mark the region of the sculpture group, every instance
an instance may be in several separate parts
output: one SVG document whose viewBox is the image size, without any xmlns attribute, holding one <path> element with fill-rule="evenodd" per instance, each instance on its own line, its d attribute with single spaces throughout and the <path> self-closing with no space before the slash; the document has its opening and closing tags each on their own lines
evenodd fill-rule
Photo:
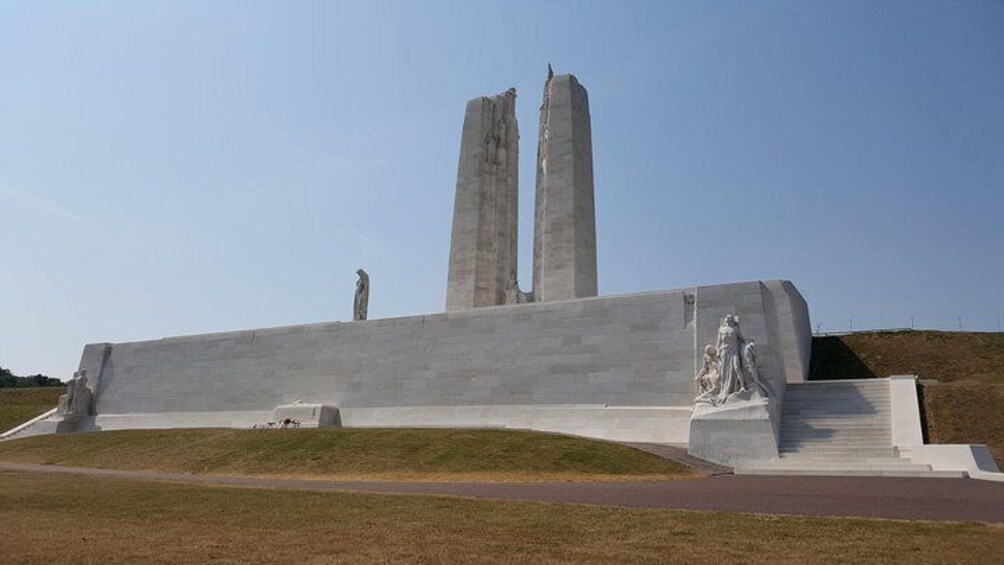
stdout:
<svg viewBox="0 0 1004 565">
<path fill-rule="evenodd" d="M 717 334 L 717 344 L 705 346 L 702 366 L 696 377 L 699 392 L 694 403 L 719 406 L 729 402 L 763 399 L 769 397 L 769 390 L 759 375 L 755 342 L 744 338 L 740 330 L 740 317 L 729 314 L 723 319 Z"/>
<path fill-rule="evenodd" d="M 66 393 L 59 397 L 57 407 L 57 414 L 63 416 L 85 416 L 90 415 L 93 395 L 87 384 L 86 370 L 81 370 L 74 373 L 73 377 L 67 382 L 67 386 Z"/>
</svg>

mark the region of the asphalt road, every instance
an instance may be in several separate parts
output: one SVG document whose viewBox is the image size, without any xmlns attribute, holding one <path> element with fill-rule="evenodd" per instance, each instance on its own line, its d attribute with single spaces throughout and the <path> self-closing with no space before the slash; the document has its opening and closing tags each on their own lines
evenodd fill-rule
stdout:
<svg viewBox="0 0 1004 565">
<path fill-rule="evenodd" d="M 483 499 L 497 499 L 618 506 L 638 508 L 657 508 L 778 514 L 933 520 L 954 520 L 1004 523 L 1004 484 L 970 479 L 920 478 L 754 476 L 725 475 L 660 482 L 574 483 L 457 483 L 367 482 L 214 476 L 140 471 L 128 471 L 6 463 L 0 463 L 0 469 L 47 473 L 71 473 L 91 476 L 176 482 L 190 484 L 324 491 L 345 491 L 394 494 L 456 496 Z"/>
</svg>

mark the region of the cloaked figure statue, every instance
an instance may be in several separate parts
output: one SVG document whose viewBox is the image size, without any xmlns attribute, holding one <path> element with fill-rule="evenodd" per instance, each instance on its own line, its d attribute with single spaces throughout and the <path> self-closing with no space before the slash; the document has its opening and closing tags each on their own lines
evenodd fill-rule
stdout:
<svg viewBox="0 0 1004 565">
<path fill-rule="evenodd" d="M 367 319 L 368 313 L 368 304 L 370 284 L 369 277 L 367 273 L 362 269 L 358 269 L 357 274 L 359 277 L 357 281 L 354 300 L 353 321 L 363 321 Z"/>
</svg>

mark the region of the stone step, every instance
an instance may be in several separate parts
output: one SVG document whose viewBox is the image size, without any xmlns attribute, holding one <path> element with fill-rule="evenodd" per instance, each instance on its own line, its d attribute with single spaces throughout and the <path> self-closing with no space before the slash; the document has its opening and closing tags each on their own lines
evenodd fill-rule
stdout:
<svg viewBox="0 0 1004 565">
<path fill-rule="evenodd" d="M 887 413 L 891 411 L 891 407 L 885 406 L 839 406 L 824 404 L 800 407 L 796 406 L 784 406 L 782 410 L 782 414 L 816 412 L 822 412 L 842 414 L 862 414 Z"/>
<path fill-rule="evenodd" d="M 860 445 L 854 442 L 848 442 L 844 445 L 842 445 L 828 441 L 811 441 L 809 442 L 802 443 L 803 449 L 810 448 L 814 450 L 845 450 L 859 448 L 866 448 L 870 449 L 875 448 L 894 449 L 890 442 L 884 445 L 868 446 L 870 445 Z"/>
<path fill-rule="evenodd" d="M 891 438 L 878 436 L 872 437 L 832 437 L 828 438 L 812 437 L 802 437 L 782 436 L 781 443 L 794 443 L 818 445 L 833 445 L 842 444 L 853 445 L 865 442 L 884 442 L 884 445 L 892 446 Z"/>
<path fill-rule="evenodd" d="M 785 447 L 824 447 L 828 446 L 844 448 L 878 448 L 893 447 L 893 442 L 888 438 L 869 438 L 865 439 L 855 438 L 839 438 L 831 440 L 804 439 L 794 438 L 781 438 L 780 446 Z"/>
<path fill-rule="evenodd" d="M 863 446 L 865 447 L 827 450 L 810 449 L 806 449 L 802 447 L 781 447 L 778 451 L 780 457 L 804 458 L 811 458 L 833 460 L 860 459 L 861 458 L 892 458 L 897 456 L 889 447 L 877 446 Z"/>
<path fill-rule="evenodd" d="M 783 404 L 785 408 L 796 407 L 805 407 L 822 405 L 833 406 L 890 406 L 892 400 L 886 399 L 832 399 L 823 398 L 797 399 L 786 398 Z"/>
<path fill-rule="evenodd" d="M 852 448 L 866 448 L 891 447 L 891 438 L 851 439 L 821 440 L 815 439 L 783 438 L 779 443 L 779 448 L 790 449 L 811 449 L 826 447 L 838 447 L 843 449 Z"/>
<path fill-rule="evenodd" d="M 830 467 L 816 468 L 812 467 L 798 468 L 772 467 L 737 467 L 733 470 L 735 475 L 776 475 L 799 476 L 869 476 L 892 477 L 941 478 L 965 478 L 969 475 L 963 471 L 932 471 L 928 465 L 920 468 L 877 467 L 864 469 L 848 467 Z"/>
<path fill-rule="evenodd" d="M 802 396 L 795 394 L 794 396 L 784 396 L 784 405 L 793 404 L 805 404 L 823 402 L 846 403 L 889 403 L 892 399 L 887 395 L 879 395 L 875 394 L 864 396 L 859 395 L 853 396 L 827 396 L 820 394 L 813 394 Z"/>
<path fill-rule="evenodd" d="M 780 446 L 778 452 L 784 454 L 793 454 L 811 456 L 832 454 L 833 455 L 844 455 L 854 458 L 867 457 L 895 457 L 897 454 L 892 446 L 845 446 L 825 444 L 817 444 L 815 445 L 785 446 Z"/>
<path fill-rule="evenodd" d="M 781 438 L 794 438 L 826 440 L 843 438 L 856 439 L 891 438 L 890 430 L 886 429 L 880 429 L 858 428 L 846 430 L 842 428 L 841 430 L 826 428 L 805 428 L 801 429 L 797 428 L 782 429 Z"/>
<path fill-rule="evenodd" d="M 824 427 L 836 427 L 841 426 L 856 427 L 887 427 L 891 425 L 889 420 L 878 418 L 865 418 L 857 417 L 853 418 L 843 417 L 826 417 L 824 418 L 800 418 L 796 419 L 782 420 L 781 425 L 783 427 L 801 426 Z"/>
<path fill-rule="evenodd" d="M 887 401 L 891 398 L 889 394 L 877 392 L 872 393 L 866 392 L 856 392 L 847 394 L 842 393 L 824 394 L 800 394 L 796 393 L 784 395 L 784 402 L 813 402 L 829 400 L 837 402 Z"/>
<path fill-rule="evenodd" d="M 785 399 L 783 405 L 783 409 L 829 406 L 840 407 L 883 407 L 887 408 L 891 405 L 890 401 L 878 399 L 859 400 L 851 401 L 841 401 L 822 399 L 800 400 L 795 400 Z"/>
<path fill-rule="evenodd" d="M 780 428 L 782 434 L 793 433 L 809 433 L 814 434 L 829 433 L 833 434 L 838 433 L 880 433 L 891 434 L 890 426 L 886 425 L 833 425 L 811 426 L 790 424 L 784 425 Z"/>
<path fill-rule="evenodd" d="M 748 462 L 752 467 L 763 463 L 767 466 L 782 468 L 825 468 L 829 467 L 844 468 L 867 468 L 871 467 L 894 468 L 910 468 L 921 467 L 930 468 L 929 465 L 916 464 L 908 461 L 898 462 L 893 458 L 841 459 L 797 458 L 793 460 L 780 459 L 764 462 Z"/>
<path fill-rule="evenodd" d="M 782 422 L 780 429 L 785 433 L 887 433 L 891 433 L 891 427 L 885 423 L 871 423 L 851 422 L 835 425 L 815 425 L 811 422 L 795 421 Z"/>
<path fill-rule="evenodd" d="M 889 384 L 887 380 L 883 379 L 851 379 L 853 380 L 831 381 L 817 381 L 805 383 L 796 383 L 787 385 L 787 389 L 808 390 L 835 389 L 866 388 L 873 387 L 877 388 L 881 387 L 888 388 Z"/>
<path fill-rule="evenodd" d="M 789 386 L 785 392 L 784 398 L 799 397 L 810 397 L 814 398 L 835 397 L 888 397 L 890 394 L 888 386 L 878 387 L 871 389 L 863 388 L 833 389 L 824 390 L 814 389 L 793 389 Z"/>
<path fill-rule="evenodd" d="M 837 429 L 832 428 L 782 428 L 781 437 L 792 437 L 807 438 L 823 440 L 841 438 L 864 438 L 891 437 L 890 429 L 886 428 L 877 428 L 879 429 L 865 428 Z"/>
<path fill-rule="evenodd" d="M 920 466 L 929 467 L 929 465 L 915 463 L 908 459 L 896 457 L 860 457 L 844 458 L 839 460 L 824 457 L 783 455 L 778 459 L 774 459 L 767 461 L 767 463 L 784 466 L 808 465 L 811 466 L 848 466 L 852 465 L 857 466 Z"/>
<path fill-rule="evenodd" d="M 786 439 L 814 440 L 819 441 L 829 441 L 845 439 L 850 440 L 890 439 L 891 435 L 888 430 L 869 430 L 865 429 L 851 430 L 840 430 L 824 429 L 822 430 L 788 430 L 782 431 L 781 438 Z"/>
<path fill-rule="evenodd" d="M 850 420 L 859 419 L 866 422 L 872 420 L 887 420 L 891 417 L 891 413 L 873 412 L 862 412 L 858 413 L 850 412 L 824 411 L 814 411 L 810 413 L 794 413 L 786 412 L 782 413 L 782 418 L 787 418 L 790 420 L 814 420 L 825 419 Z"/>
<path fill-rule="evenodd" d="M 880 397 L 856 397 L 852 398 L 816 396 L 804 397 L 792 397 L 786 396 L 783 403 L 785 406 L 794 405 L 813 405 L 822 403 L 843 404 L 883 404 L 887 405 L 892 401 L 888 396 Z"/>
<path fill-rule="evenodd" d="M 810 400 L 829 399 L 840 400 L 881 399 L 890 397 L 889 387 L 885 387 L 872 390 L 853 389 L 855 390 L 793 390 L 789 388 L 784 392 L 784 401 L 799 399 Z"/>
</svg>

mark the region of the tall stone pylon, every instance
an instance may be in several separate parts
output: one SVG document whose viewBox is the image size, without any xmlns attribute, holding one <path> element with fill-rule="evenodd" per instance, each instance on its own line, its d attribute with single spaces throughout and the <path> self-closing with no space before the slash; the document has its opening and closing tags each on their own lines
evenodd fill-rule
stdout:
<svg viewBox="0 0 1004 565">
<path fill-rule="evenodd" d="M 515 285 L 517 264 L 518 204 L 518 129 L 515 114 L 516 89 L 510 89 L 503 94 L 472 99 L 467 103 L 462 136 L 452 228 L 446 310 L 451 311 L 505 304 Z"/>
<path fill-rule="evenodd" d="M 587 91 L 572 74 L 554 76 L 549 65 L 540 113 L 537 165 L 533 263 L 533 301 L 543 302 L 597 296 L 596 242 L 590 117 Z"/>
</svg>

